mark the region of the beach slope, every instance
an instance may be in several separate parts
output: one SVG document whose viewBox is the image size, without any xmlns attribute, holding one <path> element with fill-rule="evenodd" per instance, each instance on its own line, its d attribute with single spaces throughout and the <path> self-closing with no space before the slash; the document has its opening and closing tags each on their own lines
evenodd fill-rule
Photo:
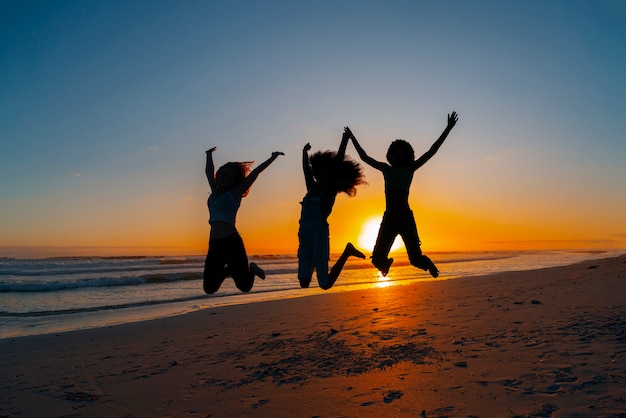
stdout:
<svg viewBox="0 0 626 418">
<path fill-rule="evenodd" d="M 571 417 L 626 416 L 626 255 L 616 258 L 588 261 L 570 266 L 346 292 L 329 292 L 323 295 L 210 309 L 166 319 L 51 335 L 0 340 L 0 416 L 145 417 L 211 416 L 350 417 Z"/>
</svg>

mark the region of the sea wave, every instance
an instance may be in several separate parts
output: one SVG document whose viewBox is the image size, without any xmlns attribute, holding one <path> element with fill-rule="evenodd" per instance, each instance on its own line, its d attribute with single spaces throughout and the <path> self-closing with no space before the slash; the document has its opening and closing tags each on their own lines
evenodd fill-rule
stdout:
<svg viewBox="0 0 626 418">
<path fill-rule="evenodd" d="M 0 292 L 47 292 L 82 288 L 127 286 L 181 281 L 188 280 L 197 280 L 202 278 L 202 273 L 196 272 L 185 272 L 183 273 L 149 274 L 133 277 L 101 277 L 93 279 L 72 280 L 54 280 L 38 282 L 25 282 L 21 281 L 0 283 Z"/>
<path fill-rule="evenodd" d="M 136 286 L 202 279 L 203 260 L 198 257 L 147 258 L 137 257 L 112 257 L 95 259 L 89 258 L 73 258 L 20 261 L 16 264 L 0 264 L 0 293 L 28 293 L 61 291 L 85 288 L 101 288 L 125 286 Z M 260 263 L 268 276 L 279 275 L 294 275 L 297 271 L 297 257 L 289 255 L 259 255 L 249 258 Z M 514 257 L 512 253 L 455 253 L 439 254 L 431 254 L 438 264 L 463 263 L 504 259 Z M 370 260 L 357 260 L 345 266 L 344 270 L 373 269 Z M 407 255 L 396 256 L 394 267 L 410 266 Z"/>
<path fill-rule="evenodd" d="M 105 276 L 92 278 L 69 280 L 64 276 L 56 280 L 50 278 L 40 281 L 29 281 L 22 279 L 0 281 L 0 293 L 14 292 L 19 293 L 48 292 L 78 289 L 85 288 L 97 288 L 127 286 L 135 286 L 194 280 L 200 280 L 204 277 L 201 269 L 196 271 L 157 273 L 150 273 L 134 276 L 111 277 Z M 265 269 L 266 275 L 291 274 L 295 274 L 296 270 L 292 268 Z"/>
<path fill-rule="evenodd" d="M 0 310 L 0 317 L 39 317 L 59 315 L 68 315 L 81 313 L 116 310 L 123 309 L 134 308 L 172 303 L 197 300 L 206 298 L 206 294 L 199 296 L 195 296 L 164 300 L 157 300 L 143 301 L 119 304 L 76 308 L 52 310 L 44 310 L 25 312 L 12 312 Z"/>
<path fill-rule="evenodd" d="M 106 304 L 94 306 L 87 306 L 59 309 L 35 309 L 28 311 L 12 311 L 0 310 L 0 318 L 22 318 L 43 317 L 61 315 L 68 315 L 95 312 L 102 312 L 162 305 L 200 300 L 227 299 L 240 295 L 240 292 L 236 290 L 230 291 L 221 291 L 212 295 L 200 294 L 189 296 L 137 301 L 113 304 Z M 256 297 L 264 295 L 281 294 L 287 294 L 294 291 L 302 291 L 297 281 L 293 281 L 290 285 L 284 285 L 276 287 L 258 288 L 247 294 Z M 371 280 L 355 280 L 348 283 L 339 283 L 334 286 L 335 290 L 377 286 L 377 284 Z M 386 285 L 394 285 L 419 281 L 414 278 L 404 277 L 385 281 Z"/>
<path fill-rule="evenodd" d="M 153 260 L 140 263 L 112 263 L 104 261 L 98 262 L 83 262 L 79 263 L 57 262 L 34 262 L 10 263 L 0 263 L 0 277 L 12 276 L 35 277 L 42 277 L 54 275 L 72 276 L 73 275 L 88 274 L 111 273 L 121 271 L 130 272 L 163 270 L 180 268 L 182 266 L 203 266 L 198 260 Z"/>
<path fill-rule="evenodd" d="M 87 288 L 99 288 L 149 285 L 202 279 L 203 259 L 199 256 L 187 256 L 185 257 L 138 257 L 74 258 L 34 260 L 0 260 L 0 293 L 41 293 Z M 428 254 L 438 266 L 455 265 L 448 268 L 450 274 L 461 274 L 470 275 L 498 270 L 509 270 L 514 263 L 509 262 L 520 257 L 522 252 L 458 252 L 432 253 Z M 256 255 L 250 257 L 250 261 L 257 261 L 265 271 L 267 276 L 280 275 L 296 275 L 298 266 L 296 255 Z M 343 270 L 373 269 L 370 259 L 352 260 Z M 393 268 L 411 266 L 406 254 L 391 254 L 395 259 Z M 560 259 L 564 257 L 563 253 L 554 255 L 547 254 L 548 258 L 556 257 Z M 547 252 L 542 252 L 544 258 Z M 336 260 L 336 254 L 331 258 Z"/>
</svg>

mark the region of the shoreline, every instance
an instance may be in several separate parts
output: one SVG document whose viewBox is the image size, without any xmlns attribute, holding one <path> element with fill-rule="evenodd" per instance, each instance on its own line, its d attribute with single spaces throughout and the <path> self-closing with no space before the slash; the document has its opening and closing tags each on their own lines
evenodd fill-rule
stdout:
<svg viewBox="0 0 626 418">
<path fill-rule="evenodd" d="M 299 288 L 258 292 L 210 295 L 204 295 L 190 298 L 186 300 L 170 302 L 149 302 L 142 305 L 109 309 L 98 309 L 86 310 L 78 314 L 71 311 L 57 315 L 43 316 L 26 314 L 13 316 L 20 321 L 16 324 L 4 323 L 4 329 L 0 333 L 0 342 L 7 339 L 41 336 L 130 324 L 162 319 L 185 315 L 209 309 L 276 301 L 287 299 L 296 299 L 327 294 L 329 292 L 317 287 L 303 289 Z M 458 277 L 438 278 L 440 279 L 426 278 L 400 279 L 376 283 L 357 283 L 338 286 L 333 287 L 333 293 L 339 293 L 393 286 L 406 286 L 417 282 L 454 280 Z M 59 316 L 67 316 L 62 320 L 59 324 Z"/>
<path fill-rule="evenodd" d="M 258 283 L 250 293 L 240 293 L 230 281 L 226 281 L 221 292 L 214 295 L 205 295 L 200 292 L 186 290 L 171 300 L 154 297 L 133 296 L 125 300 L 118 300 L 113 292 L 105 297 L 112 302 L 106 305 L 99 302 L 90 307 L 82 302 L 73 307 L 68 297 L 69 293 L 60 292 L 58 299 L 41 300 L 42 306 L 50 303 L 58 305 L 56 310 L 38 310 L 0 314 L 0 340 L 22 336 L 48 334 L 135 322 L 168 317 L 220 306 L 235 305 L 270 300 L 304 297 L 327 292 L 314 287 L 300 290 L 294 275 L 293 280 L 285 282 L 284 273 L 277 284 L 272 276 L 268 281 Z M 416 271 L 410 264 L 405 254 L 400 254 L 392 273 L 385 278 L 376 277 L 370 262 L 357 260 L 345 266 L 346 281 L 340 280 L 330 292 L 341 292 L 364 288 L 377 288 L 395 285 L 405 285 L 420 281 L 457 279 L 461 277 L 476 277 L 498 272 L 523 270 L 532 265 L 534 269 L 565 265 L 587 260 L 611 257 L 624 254 L 623 250 L 606 250 L 598 251 L 586 250 L 582 251 L 557 251 L 560 255 L 555 259 L 552 251 L 504 252 L 490 252 L 486 253 L 464 252 L 446 253 L 447 257 L 438 260 L 442 273 L 439 278 L 433 280 L 427 272 Z M 10 307 L 11 300 L 1 299 L 11 295 L 0 293 L 0 301 L 5 300 Z M 269 259 L 280 259 L 285 256 L 273 255 Z M 117 292 L 124 287 L 112 287 Z M 86 296 L 78 294 L 77 300 Z M 167 283 L 167 272 L 163 278 Z M 70 304 L 64 306 L 64 299 Z M 128 290 L 138 291 L 139 287 Z M 583 258 L 575 254 L 584 254 Z M 454 254 L 461 254 L 459 259 Z M 281 263 L 276 268 L 283 268 Z M 183 285 L 189 282 L 181 281 Z"/>
<path fill-rule="evenodd" d="M 5 394 L 0 403 L 0 415 L 49 416 L 278 416 L 493 416 L 581 417 L 612 416 L 626 412 L 626 303 L 626 254 L 615 258 L 589 260 L 566 266 L 385 287 L 213 308 L 171 317 L 100 328 L 0 340 L 1 385 Z"/>
</svg>

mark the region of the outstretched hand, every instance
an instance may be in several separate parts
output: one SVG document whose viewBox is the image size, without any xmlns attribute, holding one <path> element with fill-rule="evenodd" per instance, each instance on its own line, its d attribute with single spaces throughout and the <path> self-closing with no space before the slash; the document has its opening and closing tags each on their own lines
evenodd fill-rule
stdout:
<svg viewBox="0 0 626 418">
<path fill-rule="evenodd" d="M 311 147 L 310 143 L 308 143 L 303 147 L 303 151 L 306 152 L 308 152 L 311 148 Z"/>
<path fill-rule="evenodd" d="M 458 120 L 458 117 L 457 112 L 454 111 L 450 114 L 448 114 L 448 128 L 453 128 Z"/>
<path fill-rule="evenodd" d="M 213 147 L 206 151 L 207 154 L 209 154 L 213 153 L 216 149 L 216 147 Z"/>
<path fill-rule="evenodd" d="M 354 138 L 354 136 L 353 134 L 348 126 L 344 127 L 344 137 L 348 136 L 346 137 L 349 139 Z"/>
<path fill-rule="evenodd" d="M 275 151 L 274 153 L 273 151 L 271 157 L 274 158 L 276 158 L 281 155 L 284 155 L 284 153 L 279 151 Z"/>
</svg>

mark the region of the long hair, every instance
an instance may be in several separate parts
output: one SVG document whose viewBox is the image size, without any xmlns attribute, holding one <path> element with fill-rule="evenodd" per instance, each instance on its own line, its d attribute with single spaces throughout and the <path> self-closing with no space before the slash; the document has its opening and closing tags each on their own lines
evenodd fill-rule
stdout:
<svg viewBox="0 0 626 418">
<path fill-rule="evenodd" d="M 324 169 L 331 173 L 333 173 L 338 177 L 333 179 L 336 185 L 338 192 L 343 192 L 352 197 L 356 195 L 356 185 L 366 184 L 362 169 L 358 163 L 346 155 L 340 163 L 337 172 L 334 171 L 335 163 L 337 156 L 337 152 L 326 150 L 328 151 L 319 151 L 313 154 L 310 158 L 311 167 L 314 174 L 320 170 Z"/>
<path fill-rule="evenodd" d="M 391 164 L 390 158 L 392 154 L 398 152 L 402 157 L 400 165 L 408 165 L 412 163 L 415 159 L 415 154 L 413 148 L 410 143 L 404 140 L 400 139 L 395 139 L 390 145 L 387 151 L 386 157 L 387 161 Z"/>
<path fill-rule="evenodd" d="M 251 168 L 254 162 L 252 161 L 245 162 L 230 162 L 226 163 L 219 168 L 215 174 L 216 179 L 220 173 L 224 170 L 228 170 L 232 171 L 235 176 L 235 180 L 232 185 L 228 190 L 241 184 L 251 170 Z M 250 189 L 246 189 L 242 195 L 244 198 L 248 193 Z"/>
</svg>

